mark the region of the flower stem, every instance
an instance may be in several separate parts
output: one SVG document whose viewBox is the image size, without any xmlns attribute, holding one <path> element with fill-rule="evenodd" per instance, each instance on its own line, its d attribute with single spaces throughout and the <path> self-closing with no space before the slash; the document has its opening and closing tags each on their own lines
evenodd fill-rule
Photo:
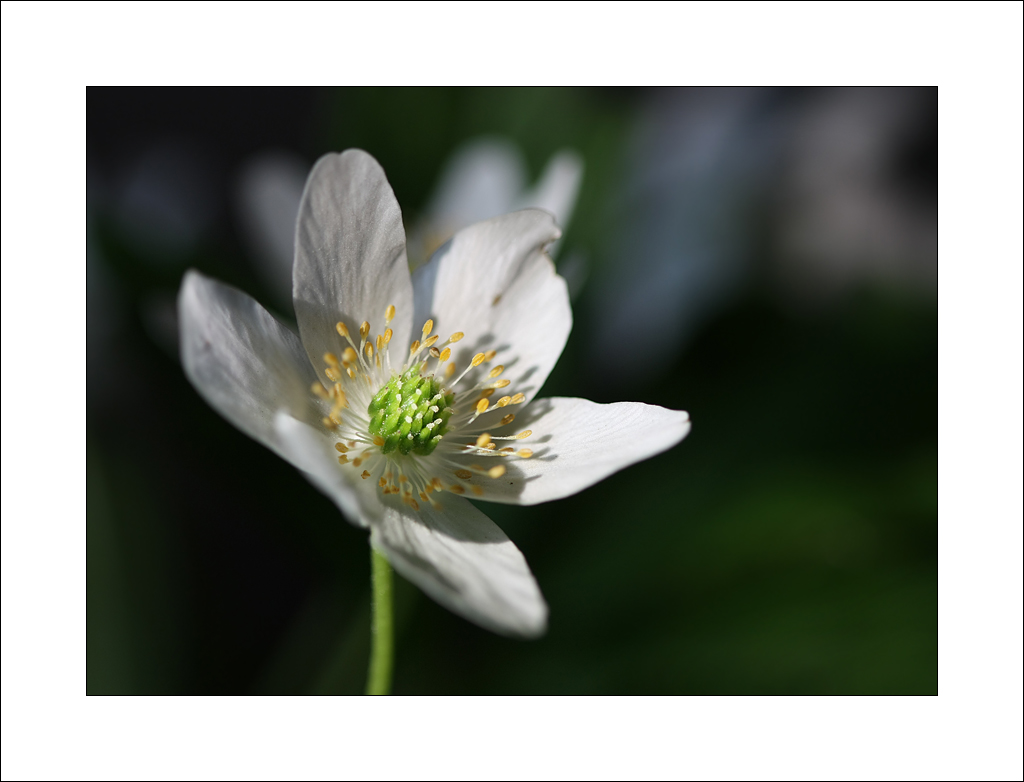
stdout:
<svg viewBox="0 0 1024 782">
<path fill-rule="evenodd" d="M 385 695 L 390 693 L 394 653 L 393 632 L 393 607 L 392 570 L 390 565 L 383 555 L 371 548 L 371 558 L 373 593 L 372 597 L 371 642 L 371 650 L 366 690 L 367 695 Z"/>
</svg>

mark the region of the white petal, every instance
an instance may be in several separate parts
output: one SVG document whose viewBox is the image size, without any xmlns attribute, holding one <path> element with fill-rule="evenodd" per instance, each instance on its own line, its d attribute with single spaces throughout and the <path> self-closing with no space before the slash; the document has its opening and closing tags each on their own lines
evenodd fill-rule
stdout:
<svg viewBox="0 0 1024 782">
<path fill-rule="evenodd" d="M 316 412 L 311 406 L 310 387 L 317 379 L 297 336 L 277 321 L 252 298 L 236 289 L 189 270 L 184 279 L 178 298 L 181 359 L 186 375 L 208 403 L 243 432 L 280 454 L 274 433 L 273 420 L 278 409 L 284 409 L 301 418 L 308 418 Z"/>
<path fill-rule="evenodd" d="M 331 437 L 321 428 L 311 426 L 299 421 L 282 411 L 276 417 L 274 422 L 277 439 L 283 456 L 306 475 L 307 479 L 332 500 L 353 524 L 363 527 L 382 518 L 385 509 L 381 502 L 373 479 L 361 479 L 356 467 L 338 464 L 338 452 L 333 448 L 337 438 Z"/>
<path fill-rule="evenodd" d="M 365 151 L 352 149 L 340 154 L 327 154 L 315 164 L 303 194 L 296 231 L 296 251 L 293 284 L 294 304 L 302 341 L 318 372 L 322 372 L 324 352 L 339 352 L 345 345 L 334 329 L 338 320 L 344 321 L 357 341 L 360 322 L 369 321 L 373 335 L 384 333 L 385 308 L 393 304 L 398 312 L 391 325 L 396 345 L 408 346 L 412 318 L 412 290 L 406 257 L 405 236 L 399 205 L 379 163 Z"/>
<path fill-rule="evenodd" d="M 413 276 L 416 301 L 416 323 L 434 318 L 434 330 L 443 339 L 455 331 L 465 332 L 453 359 L 461 370 L 476 352 L 498 350 L 494 363 L 506 366 L 504 377 L 512 380 L 508 393 L 522 393 L 530 400 L 539 390 L 561 353 L 571 328 L 572 316 L 565 281 L 558 275 L 543 248 L 561 235 L 551 215 L 538 210 L 524 210 L 484 221 L 462 230 Z"/>
<path fill-rule="evenodd" d="M 554 214 L 559 225 L 564 229 L 568 227 L 573 213 L 583 175 L 584 165 L 582 157 L 572 150 L 562 150 L 552 157 L 545 168 L 538 183 L 518 200 L 517 208 L 539 208 Z"/>
<path fill-rule="evenodd" d="M 422 502 L 419 513 L 401 505 L 389 509 L 381 523 L 372 525 L 371 544 L 388 558 L 397 571 L 445 607 L 485 628 L 501 634 L 525 637 L 537 637 L 545 632 L 548 609 L 523 555 L 494 523 L 465 499 L 445 494 L 440 500 L 444 509 L 439 511 Z"/>
<path fill-rule="evenodd" d="M 526 167 L 521 154 L 514 144 L 502 139 L 478 139 L 463 146 L 452 155 L 445 167 L 427 210 L 435 231 L 447 231 L 446 239 L 460 229 L 481 220 L 500 215 L 513 210 L 526 178 Z"/>
<path fill-rule="evenodd" d="M 499 447 L 513 446 L 532 450 L 534 455 L 528 459 L 462 456 L 453 457 L 460 466 L 479 465 L 488 468 L 501 464 L 507 472 L 498 479 L 474 476 L 470 482 L 482 488 L 480 499 L 519 505 L 531 505 L 570 496 L 624 468 L 668 449 L 680 442 L 691 431 L 688 413 L 640 403 L 624 402 L 602 405 L 584 399 L 555 397 L 536 401 L 510 425 L 493 431 L 492 435 L 513 434 L 529 430 L 533 433 L 528 438 L 516 441 L 496 441 Z"/>
</svg>

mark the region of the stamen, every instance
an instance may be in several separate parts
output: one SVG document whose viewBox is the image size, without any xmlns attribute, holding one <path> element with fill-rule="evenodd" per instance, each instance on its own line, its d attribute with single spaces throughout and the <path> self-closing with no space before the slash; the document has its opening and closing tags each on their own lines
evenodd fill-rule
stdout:
<svg viewBox="0 0 1024 782">
<path fill-rule="evenodd" d="M 471 362 L 471 367 L 477 367 L 486 360 L 486 353 L 477 353 L 473 358 Z"/>
<path fill-rule="evenodd" d="M 526 430 L 514 436 L 514 439 L 523 439 L 527 438 L 532 435 L 532 430 Z"/>
<path fill-rule="evenodd" d="M 464 469 L 454 470 L 454 474 L 459 478 L 463 480 L 467 480 L 471 479 L 472 475 L 470 471 Z"/>
<path fill-rule="evenodd" d="M 505 368 L 503 365 L 498 365 L 492 369 L 489 373 L 489 378 L 495 378 L 499 376 L 503 372 Z"/>
<path fill-rule="evenodd" d="M 342 361 L 347 364 L 357 361 L 358 356 L 355 350 L 351 347 L 346 347 L 342 354 Z"/>
<path fill-rule="evenodd" d="M 465 336 L 463 332 L 454 332 L 449 338 L 449 343 L 455 343 L 461 340 Z"/>
<path fill-rule="evenodd" d="M 324 400 L 331 398 L 329 394 L 324 388 L 320 382 L 316 382 L 311 385 L 311 390 L 315 395 Z"/>
<path fill-rule="evenodd" d="M 517 455 L 522 458 L 529 458 L 533 455 L 533 451 L 525 448 L 518 451 Z"/>
<path fill-rule="evenodd" d="M 365 480 L 366 479 L 370 477 L 371 477 L 371 473 L 369 471 L 365 470 L 361 473 L 361 478 Z"/>
<path fill-rule="evenodd" d="M 514 405 L 520 404 L 525 401 L 525 396 L 521 393 L 517 393 L 511 398 L 510 403 Z"/>
<path fill-rule="evenodd" d="M 336 329 L 339 334 L 346 339 L 350 337 L 348 328 L 344 322 L 339 321 L 336 325 Z"/>
<path fill-rule="evenodd" d="M 387 328 L 384 333 L 383 338 L 384 336 L 384 343 L 387 344 L 390 342 L 393 335 L 393 329 Z"/>
<path fill-rule="evenodd" d="M 454 375 L 456 371 L 456 366 L 454 362 L 447 365 L 445 371 L 445 375 L 446 379 L 450 379 Z"/>
<path fill-rule="evenodd" d="M 515 414 L 507 414 L 500 420 L 500 425 L 506 425 L 512 422 L 515 418 Z"/>
<path fill-rule="evenodd" d="M 502 465 L 498 465 L 489 469 L 487 473 L 492 479 L 496 479 L 504 475 L 507 469 Z"/>
<path fill-rule="evenodd" d="M 339 364 L 338 358 L 334 354 L 330 352 L 326 352 L 323 356 L 323 360 L 328 364 L 336 368 Z"/>
<path fill-rule="evenodd" d="M 362 340 L 365 340 L 370 330 L 370 324 L 365 320 L 360 327 L 360 336 Z"/>
<path fill-rule="evenodd" d="M 496 407 L 503 407 L 508 405 L 512 401 L 512 397 L 506 396 L 499 399 L 495 404 Z"/>
<path fill-rule="evenodd" d="M 422 330 L 422 334 L 425 339 L 432 330 L 434 323 L 432 319 L 428 319 L 424 324 Z"/>
<path fill-rule="evenodd" d="M 349 460 L 347 455 L 342 454 L 338 458 L 339 463 L 343 465 L 348 463 Z"/>
<path fill-rule="evenodd" d="M 388 305 L 385 312 L 385 316 L 386 326 L 394 319 L 396 312 L 394 305 Z"/>
<path fill-rule="evenodd" d="M 348 449 L 343 443 L 339 442 L 334 445 L 335 449 L 341 453 L 347 453 Z"/>
<path fill-rule="evenodd" d="M 449 491 L 458 495 L 461 495 L 465 493 L 465 488 L 458 484 L 454 484 L 449 487 Z"/>
<path fill-rule="evenodd" d="M 331 367 L 325 367 L 325 374 L 331 381 L 336 382 L 340 381 L 340 375 L 337 370 Z"/>
<path fill-rule="evenodd" d="M 481 414 L 487 411 L 489 405 L 487 400 L 488 399 L 484 398 L 479 400 L 475 407 L 477 415 Z"/>
<path fill-rule="evenodd" d="M 481 448 L 486 447 L 491 441 L 490 435 L 483 433 L 477 438 L 476 443 L 476 447 Z"/>
<path fill-rule="evenodd" d="M 446 361 L 450 358 L 451 354 L 451 348 L 446 348 L 440 352 L 439 361 L 442 363 Z"/>
</svg>

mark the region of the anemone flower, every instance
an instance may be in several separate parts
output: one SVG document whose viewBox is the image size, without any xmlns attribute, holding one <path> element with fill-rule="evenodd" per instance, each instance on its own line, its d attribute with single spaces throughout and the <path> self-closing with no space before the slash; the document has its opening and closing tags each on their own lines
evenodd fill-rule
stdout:
<svg viewBox="0 0 1024 782">
<path fill-rule="evenodd" d="M 246 294 L 190 270 L 179 293 L 182 362 L 187 375 L 204 399 L 234 425 L 300 469 L 357 526 L 368 528 L 372 549 L 436 601 L 481 626 L 506 635 L 535 638 L 546 630 L 548 608 L 521 552 L 469 498 L 526 506 L 572 495 L 616 471 L 677 444 L 691 428 L 687 413 L 637 403 L 597 404 L 577 397 L 533 400 L 562 352 L 572 324 L 567 288 L 544 249 L 561 235 L 550 213 L 528 209 L 477 223 L 459 232 L 411 276 L 400 208 L 379 164 L 362 150 L 322 156 L 308 178 L 297 219 L 293 289 L 299 335 L 295 335 Z"/>
</svg>

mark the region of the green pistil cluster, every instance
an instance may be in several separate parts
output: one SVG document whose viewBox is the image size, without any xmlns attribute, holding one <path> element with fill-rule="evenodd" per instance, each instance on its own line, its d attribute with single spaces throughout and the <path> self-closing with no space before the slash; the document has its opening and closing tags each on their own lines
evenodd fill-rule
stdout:
<svg viewBox="0 0 1024 782">
<path fill-rule="evenodd" d="M 448 421 L 453 413 L 451 406 L 455 394 L 449 393 L 445 394 L 439 381 L 432 376 L 424 377 L 420 375 L 423 364 L 417 364 L 402 375 L 395 375 L 374 396 L 368 407 L 370 418 L 369 431 L 371 435 L 378 436 L 384 440 L 381 450 L 386 454 L 397 450 L 404 455 L 413 454 L 424 456 L 431 454 L 446 431 Z"/>
</svg>

